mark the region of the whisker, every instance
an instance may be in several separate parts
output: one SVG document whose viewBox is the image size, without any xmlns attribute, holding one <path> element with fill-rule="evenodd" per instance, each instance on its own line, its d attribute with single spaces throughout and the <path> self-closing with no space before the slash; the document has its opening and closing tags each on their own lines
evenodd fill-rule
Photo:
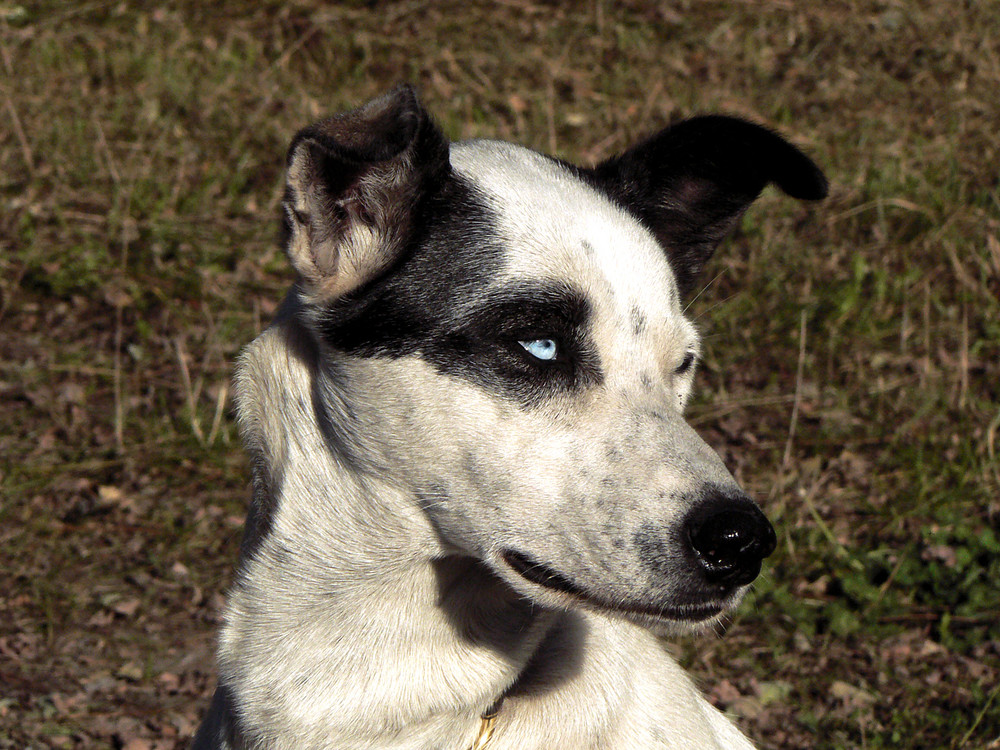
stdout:
<svg viewBox="0 0 1000 750">
<path fill-rule="evenodd" d="M 682 314 L 686 314 L 687 311 L 696 300 L 708 289 L 723 275 L 724 271 L 720 271 L 719 273 L 703 286 L 701 290 L 692 298 L 682 310 Z"/>
<path fill-rule="evenodd" d="M 698 320 L 702 318 L 710 312 L 738 297 L 743 292 L 737 292 L 715 303 L 699 313 L 693 320 Z"/>
</svg>

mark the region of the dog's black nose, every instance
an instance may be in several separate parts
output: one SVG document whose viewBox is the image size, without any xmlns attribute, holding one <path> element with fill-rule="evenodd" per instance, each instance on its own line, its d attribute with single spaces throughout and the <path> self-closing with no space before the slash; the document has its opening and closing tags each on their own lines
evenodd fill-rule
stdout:
<svg viewBox="0 0 1000 750">
<path fill-rule="evenodd" d="M 776 537 L 772 526 L 757 506 L 747 499 L 739 502 L 713 502 L 710 506 L 695 510 L 689 517 L 687 523 L 688 539 L 706 579 L 711 583 L 735 586 L 747 584 L 754 580 L 760 572 L 762 561 L 774 551 L 776 544 Z"/>
</svg>

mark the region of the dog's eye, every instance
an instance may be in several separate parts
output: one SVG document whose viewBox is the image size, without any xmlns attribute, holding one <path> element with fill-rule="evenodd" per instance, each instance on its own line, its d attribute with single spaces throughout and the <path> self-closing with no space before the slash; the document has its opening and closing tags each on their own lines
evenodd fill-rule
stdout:
<svg viewBox="0 0 1000 750">
<path fill-rule="evenodd" d="M 695 354 L 692 352 L 687 352 L 680 365 L 675 369 L 675 373 L 679 375 L 683 374 L 690 370 L 695 360 Z"/>
<path fill-rule="evenodd" d="M 554 339 L 548 338 L 524 340 L 518 342 L 532 357 L 542 361 L 552 361 L 556 359 L 559 352 L 559 348 L 557 343 Z"/>
</svg>

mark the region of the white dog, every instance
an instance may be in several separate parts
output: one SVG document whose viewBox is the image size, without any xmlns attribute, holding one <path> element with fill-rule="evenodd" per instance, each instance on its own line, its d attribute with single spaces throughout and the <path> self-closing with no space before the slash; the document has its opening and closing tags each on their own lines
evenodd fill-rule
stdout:
<svg viewBox="0 0 1000 750">
<path fill-rule="evenodd" d="M 547 750 L 678 748 L 697 750 L 750 748 L 747 739 L 699 694 L 656 637 L 705 627 L 738 602 L 776 542 L 771 525 L 682 416 L 698 355 L 698 336 L 681 303 L 717 244 L 769 181 L 797 199 L 819 199 L 827 192 L 823 175 L 807 157 L 770 130 L 717 115 L 680 122 L 596 168 L 579 168 L 514 145 L 481 140 L 450 145 L 407 86 L 300 132 L 290 147 L 286 201 L 287 252 L 298 277 L 275 323 L 244 351 L 236 378 L 239 418 L 254 467 L 255 494 L 219 646 L 219 687 L 195 748 L 333 748 Z"/>
</svg>

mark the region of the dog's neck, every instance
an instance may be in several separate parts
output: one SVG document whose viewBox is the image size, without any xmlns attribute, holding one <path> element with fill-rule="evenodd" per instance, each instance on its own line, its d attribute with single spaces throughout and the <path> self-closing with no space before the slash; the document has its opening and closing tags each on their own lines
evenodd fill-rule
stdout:
<svg viewBox="0 0 1000 750">
<path fill-rule="evenodd" d="M 291 318 L 266 331 L 245 352 L 237 377 L 238 407 L 245 440 L 254 458 L 256 494 L 220 644 L 220 673 L 238 713 L 275 717 L 269 726 L 279 733 L 323 743 L 332 730 L 375 737 L 420 731 L 458 745 L 479 727 L 479 716 L 519 678 L 555 616 L 531 606 L 475 560 L 448 553 L 417 503 L 406 492 L 352 466 L 352 458 L 338 451 L 316 413 L 317 358 L 305 331 Z M 459 731 L 452 739 L 441 733 Z"/>
</svg>

